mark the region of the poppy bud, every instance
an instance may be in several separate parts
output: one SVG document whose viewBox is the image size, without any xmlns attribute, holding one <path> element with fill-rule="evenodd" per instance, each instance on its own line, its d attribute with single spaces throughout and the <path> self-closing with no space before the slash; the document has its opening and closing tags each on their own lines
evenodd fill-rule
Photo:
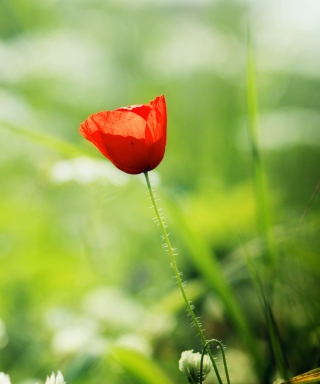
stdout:
<svg viewBox="0 0 320 384">
<path fill-rule="evenodd" d="M 107 158 L 118 168 L 123 171 L 130 174 L 137 174 L 149 171 L 157 167 L 162 160 L 165 152 L 167 129 L 167 118 L 165 97 L 161 95 L 148 104 L 134 105 L 113 110 L 114 111 L 103 111 L 89 116 L 80 126 L 79 132 L 89 141 L 93 143 L 100 151 Z"/>
</svg>

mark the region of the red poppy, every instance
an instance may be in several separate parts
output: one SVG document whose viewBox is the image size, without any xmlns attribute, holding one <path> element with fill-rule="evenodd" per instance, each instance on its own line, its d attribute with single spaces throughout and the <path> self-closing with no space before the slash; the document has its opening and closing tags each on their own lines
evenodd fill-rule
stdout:
<svg viewBox="0 0 320 384">
<path fill-rule="evenodd" d="M 79 132 L 88 140 L 94 144 L 104 156 L 108 158 L 116 167 L 125 172 L 131 174 L 137 174 L 149 171 L 157 167 L 162 160 L 164 155 L 166 143 L 167 129 L 167 118 L 165 97 L 162 95 L 153 100 L 149 104 L 137 105 L 116 109 L 112 111 L 103 111 L 89 116 L 80 126 Z"/>
</svg>

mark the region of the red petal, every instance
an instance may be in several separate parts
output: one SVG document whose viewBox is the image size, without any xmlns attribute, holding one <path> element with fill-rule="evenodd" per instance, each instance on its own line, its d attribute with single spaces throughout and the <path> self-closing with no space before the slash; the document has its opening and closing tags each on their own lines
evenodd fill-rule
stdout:
<svg viewBox="0 0 320 384">
<path fill-rule="evenodd" d="M 85 138 L 93 143 L 101 152 L 105 156 L 123 171 L 132 174 L 136 174 L 148 171 L 154 169 L 161 161 L 164 155 L 166 143 L 166 133 L 167 121 L 165 100 L 164 96 L 160 96 L 149 104 L 120 108 L 113 111 L 106 111 L 91 115 L 85 122 L 81 124 L 79 131 Z"/>
</svg>

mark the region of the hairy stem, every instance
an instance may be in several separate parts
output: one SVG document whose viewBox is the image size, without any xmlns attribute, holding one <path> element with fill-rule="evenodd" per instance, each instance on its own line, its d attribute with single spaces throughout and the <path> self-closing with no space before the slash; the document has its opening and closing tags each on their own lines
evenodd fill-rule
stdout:
<svg viewBox="0 0 320 384">
<path fill-rule="evenodd" d="M 185 291 L 180 275 L 175 258 L 173 249 L 170 242 L 165 226 L 156 203 L 155 197 L 151 187 L 148 172 L 144 172 L 148 189 L 154 210 L 160 227 L 162 231 L 164 240 L 166 244 L 170 259 L 180 291 L 185 302 L 188 311 L 197 330 L 203 344 L 204 346 L 207 342 L 200 325 L 195 315 L 190 302 L 187 297 Z M 212 353 L 209 348 L 208 353 L 212 362 L 219 384 L 223 384 L 215 362 Z"/>
</svg>

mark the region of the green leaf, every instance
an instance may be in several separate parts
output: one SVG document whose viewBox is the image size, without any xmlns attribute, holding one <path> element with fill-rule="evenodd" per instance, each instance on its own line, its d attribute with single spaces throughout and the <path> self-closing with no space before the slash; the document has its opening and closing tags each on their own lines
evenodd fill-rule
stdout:
<svg viewBox="0 0 320 384">
<path fill-rule="evenodd" d="M 258 367 L 264 366 L 259 353 L 258 354 L 256 343 L 242 311 L 238 303 L 235 298 L 235 295 L 230 286 L 223 273 L 219 262 L 210 245 L 191 221 L 187 219 L 183 211 L 179 206 L 179 203 L 167 195 L 166 198 L 166 204 L 176 224 L 176 228 L 186 246 L 188 251 L 188 255 L 191 259 L 194 265 L 202 276 L 208 287 L 210 287 L 222 301 L 228 314 L 237 328 L 239 333 L 247 343 L 256 361 Z"/>
<path fill-rule="evenodd" d="M 144 355 L 135 350 L 125 348 L 121 347 L 115 347 L 112 349 L 112 353 L 116 359 L 120 363 L 122 367 L 138 379 L 143 383 L 150 384 L 173 384 L 173 382 L 153 361 Z M 178 368 L 178 361 L 177 366 Z"/>
<path fill-rule="evenodd" d="M 54 151 L 69 156 L 67 157 L 89 156 L 94 157 L 94 153 L 90 151 L 83 147 L 79 146 L 69 142 L 45 133 L 33 130 L 32 129 L 12 124 L 4 121 L 0 121 L 0 126 L 1 126 L 7 129 L 11 132 L 39 145 L 50 149 Z"/>
</svg>

